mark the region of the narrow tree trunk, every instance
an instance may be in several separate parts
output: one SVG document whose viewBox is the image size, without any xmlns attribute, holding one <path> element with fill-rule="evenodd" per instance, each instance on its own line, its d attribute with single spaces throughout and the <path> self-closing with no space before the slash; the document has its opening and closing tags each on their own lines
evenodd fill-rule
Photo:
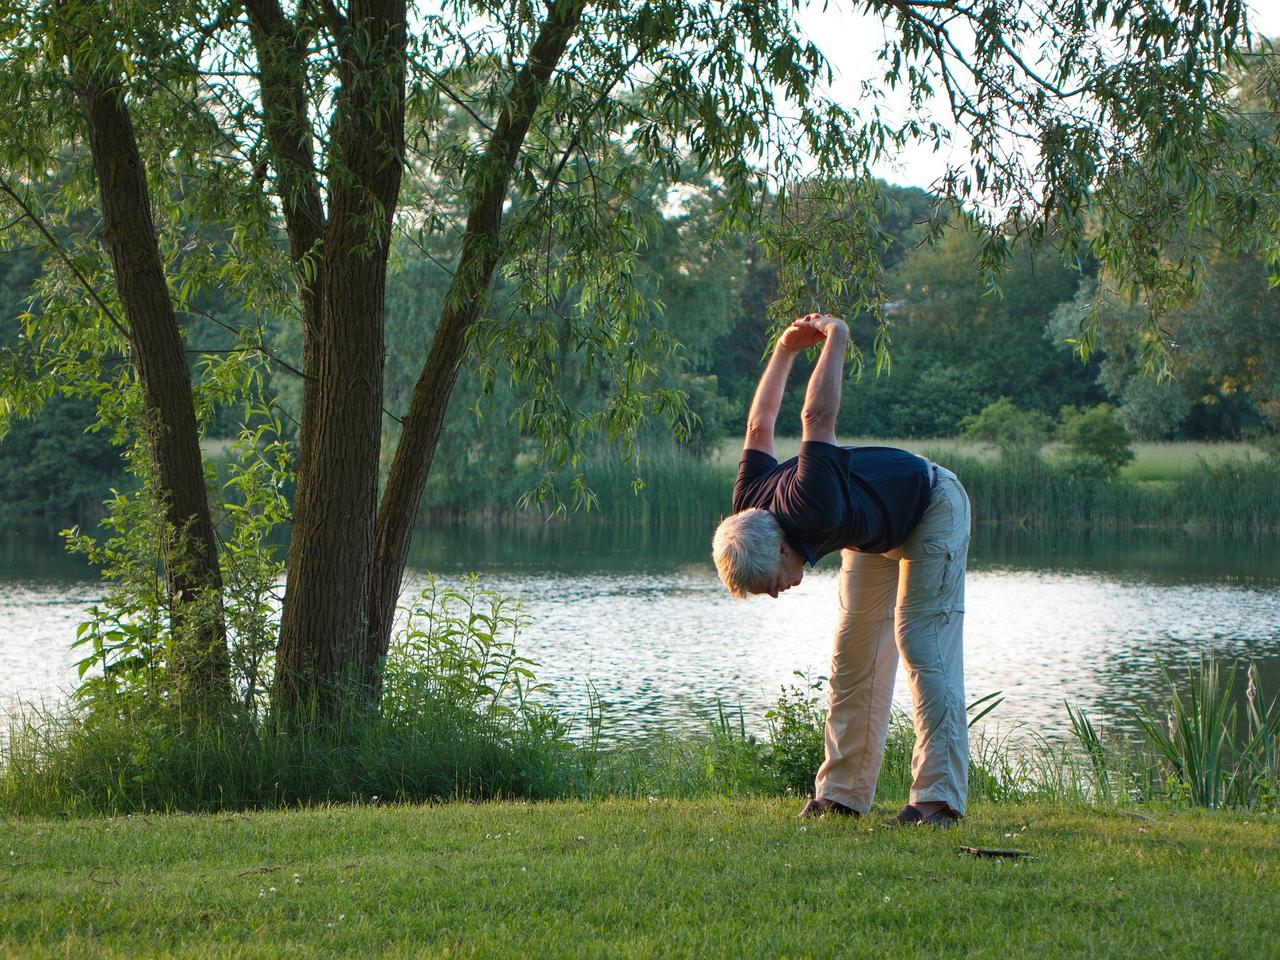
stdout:
<svg viewBox="0 0 1280 960">
<path fill-rule="evenodd" d="M 472 199 L 461 254 L 429 354 L 413 392 L 378 513 L 366 654 L 367 683 L 377 690 L 381 664 L 386 656 L 412 533 L 469 329 L 479 316 L 500 251 L 499 236 L 503 206 L 516 160 L 547 84 L 580 23 L 585 4 L 582 0 L 557 0 L 549 5 L 546 17 L 501 114 L 474 181 L 483 185 Z"/>
<path fill-rule="evenodd" d="M 313 703 L 323 716 L 331 719 L 347 694 L 368 702 L 367 636 L 382 409 L 384 287 L 392 218 L 398 198 L 403 162 L 406 28 L 404 0 L 354 0 L 338 41 L 345 50 L 329 151 L 330 209 L 319 257 L 318 329 L 303 332 L 310 340 L 307 356 L 308 396 L 303 410 L 297 487 L 274 689 L 276 707 L 290 711 Z"/>
<path fill-rule="evenodd" d="M 163 544 L 174 644 L 173 673 L 184 710 L 197 714 L 231 699 L 230 670 L 222 608 L 222 588 L 214 531 L 206 492 L 190 378 L 184 348 L 172 306 L 153 225 L 145 170 L 137 146 L 122 88 L 92 75 L 75 77 L 87 123 L 89 142 L 100 194 L 104 224 L 102 235 L 112 262 L 117 291 L 130 332 L 145 401 L 149 439 L 171 539 Z"/>
<path fill-rule="evenodd" d="M 276 0 L 244 0 L 256 55 L 266 131 L 276 177 L 275 188 L 282 206 L 301 307 L 303 351 L 302 411 L 312 408 L 316 402 L 317 379 L 315 350 L 320 338 L 320 296 L 324 285 L 321 246 L 326 223 L 314 155 L 314 147 L 306 82 L 306 37 L 287 16 Z M 310 453 L 315 447 L 306 429 L 300 427 L 299 450 Z"/>
</svg>

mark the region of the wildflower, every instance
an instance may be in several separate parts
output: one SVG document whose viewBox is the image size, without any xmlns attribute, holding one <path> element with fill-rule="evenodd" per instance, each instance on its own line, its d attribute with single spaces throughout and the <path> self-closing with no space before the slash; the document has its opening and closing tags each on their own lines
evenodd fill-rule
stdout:
<svg viewBox="0 0 1280 960">
<path fill-rule="evenodd" d="M 1250 705 L 1256 709 L 1258 705 L 1258 689 L 1259 683 L 1256 663 L 1251 662 L 1248 668 L 1247 674 L 1248 680 L 1246 695 Z"/>
</svg>

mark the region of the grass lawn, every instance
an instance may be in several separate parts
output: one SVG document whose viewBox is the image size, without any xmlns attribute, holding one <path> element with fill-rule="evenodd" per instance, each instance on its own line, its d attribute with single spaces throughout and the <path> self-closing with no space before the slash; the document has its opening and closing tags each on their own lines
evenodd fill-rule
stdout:
<svg viewBox="0 0 1280 960">
<path fill-rule="evenodd" d="M 0 956 L 103 957 L 755 957 L 1274 957 L 1280 938 L 1280 817 L 1156 811 L 1143 815 L 1048 806 L 980 806 L 953 832 L 875 827 L 887 808 L 868 821 L 797 822 L 795 801 L 711 800 L 335 808 L 242 815 L 151 816 L 106 820 L 19 820 L 0 824 L 5 865 L 0 887 Z M 1035 860 L 984 860 L 956 852 L 960 845 L 1014 847 L 1033 852 Z"/>
</svg>

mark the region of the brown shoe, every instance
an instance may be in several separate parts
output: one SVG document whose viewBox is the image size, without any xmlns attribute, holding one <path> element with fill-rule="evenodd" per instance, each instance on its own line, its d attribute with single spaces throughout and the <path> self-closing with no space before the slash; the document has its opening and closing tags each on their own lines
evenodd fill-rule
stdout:
<svg viewBox="0 0 1280 960">
<path fill-rule="evenodd" d="M 802 818 L 815 818 L 821 816 L 832 815 L 853 818 L 857 818 L 861 815 L 855 810 L 834 800 L 814 797 L 808 801 L 798 816 Z"/>
<path fill-rule="evenodd" d="M 907 804 L 896 816 L 882 823 L 887 827 L 910 826 L 928 826 L 945 829 L 955 826 L 961 817 L 948 808 L 943 808 L 926 817 L 915 805 Z"/>
</svg>

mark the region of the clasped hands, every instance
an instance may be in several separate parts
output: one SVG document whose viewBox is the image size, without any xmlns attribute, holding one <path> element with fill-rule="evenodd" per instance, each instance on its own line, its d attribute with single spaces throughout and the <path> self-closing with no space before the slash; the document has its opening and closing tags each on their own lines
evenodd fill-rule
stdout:
<svg viewBox="0 0 1280 960">
<path fill-rule="evenodd" d="M 827 339 L 833 331 L 838 331 L 847 336 L 849 328 L 842 319 L 826 314 L 812 313 L 795 320 L 782 334 L 778 340 L 778 347 L 791 352 L 801 351 Z"/>
</svg>

